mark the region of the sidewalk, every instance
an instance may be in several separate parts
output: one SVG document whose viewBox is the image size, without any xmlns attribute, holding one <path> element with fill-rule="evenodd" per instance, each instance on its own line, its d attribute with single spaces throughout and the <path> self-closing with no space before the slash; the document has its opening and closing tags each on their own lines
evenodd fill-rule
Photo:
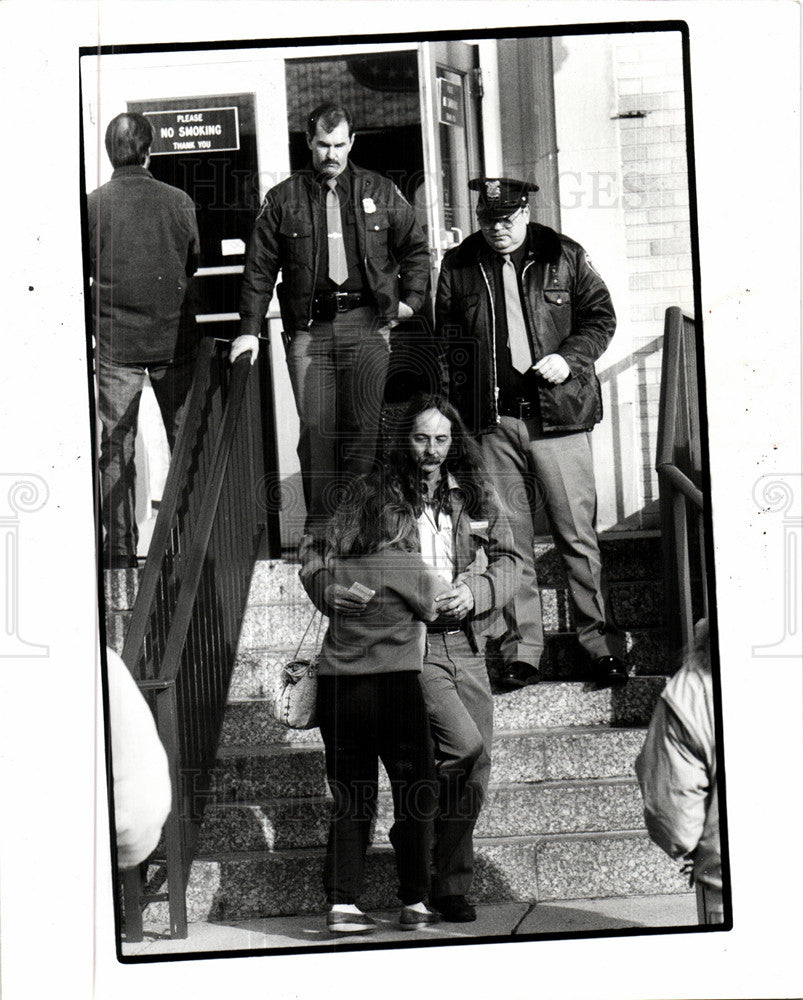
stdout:
<svg viewBox="0 0 803 1000">
<path fill-rule="evenodd" d="M 402 931 L 396 922 L 398 911 L 380 911 L 370 914 L 381 923 L 373 934 L 333 936 L 326 931 L 324 915 L 319 914 L 252 920 L 190 924 L 188 939 L 171 941 L 166 932 L 149 931 L 142 942 L 123 946 L 123 955 L 127 957 L 256 950 L 300 948 L 312 946 L 335 948 L 339 945 L 388 944 L 398 941 L 425 941 L 474 938 L 505 938 L 545 934 L 566 934 L 581 931 L 591 932 L 625 928 L 675 927 L 697 925 L 695 893 L 676 894 L 540 903 L 478 904 L 476 922 L 466 924 L 444 923 L 415 932 Z"/>
</svg>

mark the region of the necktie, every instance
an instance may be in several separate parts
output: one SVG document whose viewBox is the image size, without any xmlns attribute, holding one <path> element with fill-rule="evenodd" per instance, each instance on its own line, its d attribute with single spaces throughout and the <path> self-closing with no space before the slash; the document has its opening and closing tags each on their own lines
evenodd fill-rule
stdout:
<svg viewBox="0 0 803 1000">
<path fill-rule="evenodd" d="M 329 278 L 338 286 L 342 285 L 348 277 L 348 271 L 343 237 L 341 216 L 338 196 L 335 189 L 337 182 L 334 177 L 327 181 L 326 207 L 329 263 L 328 272 Z"/>
<path fill-rule="evenodd" d="M 502 268 L 508 332 L 508 343 L 513 367 L 522 374 L 528 373 L 533 363 L 531 347 L 522 308 L 516 271 L 512 258 L 508 255 L 504 255 L 504 263 Z"/>
</svg>

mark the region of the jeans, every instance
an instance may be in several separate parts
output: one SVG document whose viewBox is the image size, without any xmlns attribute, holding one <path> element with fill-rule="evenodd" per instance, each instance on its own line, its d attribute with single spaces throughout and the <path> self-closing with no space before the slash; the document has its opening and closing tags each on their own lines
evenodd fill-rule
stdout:
<svg viewBox="0 0 803 1000">
<path fill-rule="evenodd" d="M 162 415 L 171 452 L 174 445 L 194 371 L 194 356 L 174 361 L 138 365 L 117 363 L 100 357 L 98 364 L 98 412 L 102 427 L 99 466 L 101 493 L 101 517 L 104 530 L 104 562 L 122 559 L 134 563 L 136 558 L 138 535 L 134 506 L 135 472 L 134 455 L 140 400 L 147 370 Z"/>
<path fill-rule="evenodd" d="M 360 893 L 372 822 L 376 811 L 378 787 L 378 760 L 382 761 L 391 783 L 394 813 L 390 839 L 395 851 L 399 886 L 398 896 L 405 905 L 424 900 L 429 890 L 433 819 L 436 807 L 436 789 L 432 746 L 428 721 L 416 671 L 390 673 L 319 677 L 318 718 L 325 749 L 327 778 L 334 799 L 324 870 L 324 887 L 329 903 L 355 903 Z"/>
<path fill-rule="evenodd" d="M 465 633 L 430 634 L 421 677 L 421 684 L 435 746 L 436 767 L 439 783 L 439 806 L 434 829 L 435 838 L 433 896 L 466 895 L 470 889 L 474 870 L 473 831 L 486 795 L 490 776 L 493 723 L 493 703 L 484 656 L 473 652 Z"/>
</svg>

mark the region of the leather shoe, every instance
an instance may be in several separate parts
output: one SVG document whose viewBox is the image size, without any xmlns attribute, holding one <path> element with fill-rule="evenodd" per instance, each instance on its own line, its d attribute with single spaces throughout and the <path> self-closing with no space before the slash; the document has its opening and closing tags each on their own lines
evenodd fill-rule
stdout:
<svg viewBox="0 0 803 1000">
<path fill-rule="evenodd" d="M 592 670 L 592 676 L 598 688 L 615 687 L 624 686 L 628 680 L 627 668 L 621 659 L 612 655 L 598 657 L 594 662 Z"/>
<path fill-rule="evenodd" d="M 461 895 L 450 895 L 432 899 L 431 905 L 439 911 L 445 921 L 450 922 L 470 922 L 476 920 L 476 909 Z"/>
<path fill-rule="evenodd" d="M 540 678 L 539 670 L 534 666 L 528 663 L 521 661 L 515 661 L 505 666 L 499 679 L 500 686 L 511 689 L 518 689 L 538 682 Z"/>
<path fill-rule="evenodd" d="M 363 913 L 359 913 L 333 908 L 327 914 L 327 929 L 331 934 L 372 933 L 376 928 L 376 920 Z"/>
<path fill-rule="evenodd" d="M 404 906 L 401 911 L 399 918 L 399 923 L 402 930 L 414 930 L 439 923 L 441 918 L 439 914 L 429 910 L 421 911 L 409 906 Z"/>
</svg>

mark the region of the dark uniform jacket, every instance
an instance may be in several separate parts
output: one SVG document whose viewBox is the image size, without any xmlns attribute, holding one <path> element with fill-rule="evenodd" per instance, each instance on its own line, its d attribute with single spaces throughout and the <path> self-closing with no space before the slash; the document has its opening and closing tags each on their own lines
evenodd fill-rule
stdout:
<svg viewBox="0 0 803 1000">
<path fill-rule="evenodd" d="M 536 362 L 548 354 L 559 353 L 567 362 L 572 373 L 564 383 L 555 385 L 532 373 L 532 402 L 539 404 L 543 431 L 590 430 L 602 417 L 601 391 L 593 365 L 606 348 L 615 330 L 615 315 L 607 286 L 590 264 L 584 249 L 571 239 L 537 223 L 528 224 L 527 249 L 521 276 L 524 305 Z M 448 369 L 450 397 L 474 434 L 492 429 L 498 421 L 493 258 L 495 254 L 478 231 L 444 255 L 436 300 L 437 341 Z"/>
<path fill-rule="evenodd" d="M 256 221 L 245 265 L 240 301 L 241 335 L 257 335 L 269 305 L 278 273 L 281 268 L 280 304 L 285 334 L 291 336 L 296 331 L 306 329 L 312 321 L 312 305 L 316 283 L 320 244 L 328 238 L 314 200 L 320 197 L 320 189 L 311 170 L 296 172 L 268 192 Z M 381 319 L 385 322 L 397 319 L 400 298 L 417 312 L 423 301 L 429 276 L 429 256 L 426 240 L 416 221 L 414 210 L 391 181 L 378 174 L 349 164 L 357 242 L 368 285 Z"/>
<path fill-rule="evenodd" d="M 185 192 L 157 180 L 143 166 L 127 166 L 114 169 L 111 180 L 90 194 L 87 199 L 93 308 L 99 354 L 117 363 L 142 364 L 174 360 L 191 355 L 198 341 L 189 293 L 190 280 L 198 265 L 200 243 L 194 202 Z"/>
</svg>

